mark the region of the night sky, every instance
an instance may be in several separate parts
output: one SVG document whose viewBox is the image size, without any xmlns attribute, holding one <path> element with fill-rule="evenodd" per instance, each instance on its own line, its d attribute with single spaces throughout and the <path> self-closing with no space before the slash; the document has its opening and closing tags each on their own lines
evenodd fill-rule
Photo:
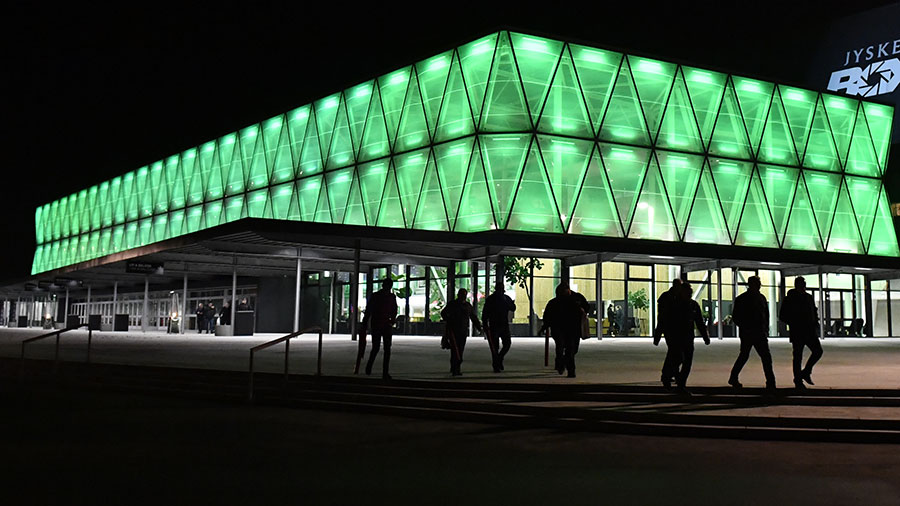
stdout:
<svg viewBox="0 0 900 506">
<path fill-rule="evenodd" d="M 548 12 L 520 3 L 481 12 L 479 3 L 426 3 L 410 9 L 397 3 L 373 2 L 371 10 L 342 2 L 321 3 L 316 11 L 303 11 L 301 3 L 215 2 L 204 8 L 154 2 L 144 6 L 66 9 L 14 5 L 5 9 L 7 42 L 3 59 L 5 136 L 2 205 L 4 245 L 0 281 L 24 277 L 29 274 L 34 247 L 34 211 L 37 206 L 424 58 L 504 27 L 710 68 L 806 86 L 807 61 L 834 20 L 886 2 L 781 2 L 737 2 L 727 9 L 724 2 L 673 2 L 656 6 L 640 1 L 612 9 L 603 1 L 562 11 L 556 2 L 543 2 Z M 430 10 L 449 7 L 457 11 L 435 14 Z"/>
</svg>

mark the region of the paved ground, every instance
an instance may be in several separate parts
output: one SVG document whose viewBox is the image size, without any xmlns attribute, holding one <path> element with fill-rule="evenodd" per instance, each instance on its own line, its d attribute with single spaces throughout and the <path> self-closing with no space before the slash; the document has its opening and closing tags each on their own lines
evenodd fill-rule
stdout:
<svg viewBox="0 0 900 506">
<path fill-rule="evenodd" d="M 578 378 L 561 378 L 552 369 L 543 367 L 544 340 L 537 338 L 514 338 L 504 374 L 492 374 L 489 347 L 482 337 L 469 338 L 463 366 L 464 376 L 452 381 L 492 381 L 658 385 L 659 371 L 666 352 L 665 344 L 654 347 L 648 338 L 609 338 L 582 341 L 577 358 Z M 130 333 L 94 332 L 92 359 L 97 362 L 203 368 L 247 371 L 250 347 L 280 336 L 273 334 L 262 334 L 251 337 L 222 337 L 192 334 L 173 336 L 162 333 Z M 900 338 L 860 339 L 836 338 L 823 341 L 825 355 L 814 371 L 815 388 L 861 388 L 900 389 Z M 449 379 L 449 352 L 440 349 L 438 338 L 398 336 L 394 338 L 391 373 L 397 379 Z M 705 346 L 698 338 L 690 384 L 697 386 L 724 386 L 739 346 L 737 338 L 726 338 Z M 326 375 L 352 375 L 358 345 L 345 335 L 324 337 L 322 371 Z M 290 363 L 292 372 L 311 374 L 316 370 L 316 336 L 304 336 L 292 342 Z M 791 349 L 786 338 L 775 338 L 770 340 L 779 387 L 792 386 Z M 35 329 L 0 329 L 0 356 L 19 357 L 23 339 L 42 332 Z M 60 354 L 63 360 L 85 360 L 87 331 L 74 331 L 63 335 Z M 256 367 L 263 371 L 283 371 L 283 344 L 257 354 Z M 758 357 L 752 353 L 740 380 L 747 386 L 763 386 L 765 382 Z M 53 338 L 28 345 L 26 353 L 29 358 L 53 358 Z M 555 347 L 550 342 L 551 365 Z M 380 356 L 376 370 L 380 372 Z"/>
<path fill-rule="evenodd" d="M 631 504 L 756 505 L 761 504 L 896 505 L 900 496 L 900 446 L 891 445 L 744 441 L 611 435 L 535 429 L 519 430 L 480 424 L 239 405 L 146 396 L 33 389 L 23 391 L 0 385 L 0 433 L 4 434 L 0 474 L 5 504 L 339 504 Z"/>
</svg>

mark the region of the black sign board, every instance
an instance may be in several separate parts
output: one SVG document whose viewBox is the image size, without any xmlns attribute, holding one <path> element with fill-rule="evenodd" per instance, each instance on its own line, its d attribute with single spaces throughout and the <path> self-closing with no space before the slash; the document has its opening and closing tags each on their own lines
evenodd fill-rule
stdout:
<svg viewBox="0 0 900 506">
<path fill-rule="evenodd" d="M 60 287 L 81 287 L 83 282 L 80 280 L 69 278 L 56 277 L 53 283 Z"/>
<path fill-rule="evenodd" d="M 162 263 L 145 262 L 135 261 L 129 261 L 126 265 L 126 273 L 149 274 L 155 274 L 160 275 L 164 273 L 164 268 Z"/>
</svg>

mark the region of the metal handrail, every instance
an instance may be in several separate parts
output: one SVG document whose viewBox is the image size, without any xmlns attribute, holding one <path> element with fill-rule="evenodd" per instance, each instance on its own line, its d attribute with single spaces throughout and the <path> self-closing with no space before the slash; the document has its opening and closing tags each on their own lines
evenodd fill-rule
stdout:
<svg viewBox="0 0 900 506">
<path fill-rule="evenodd" d="M 87 363 L 90 363 L 91 359 L 92 329 L 89 324 L 81 324 L 76 326 L 68 327 L 43 334 L 26 339 L 21 342 L 21 349 L 20 378 L 24 377 L 25 359 L 25 345 L 31 342 L 37 341 L 49 337 L 56 336 L 54 363 L 54 367 L 53 371 L 55 375 L 58 369 L 59 355 L 59 349 L 60 337 L 62 333 L 78 329 L 82 327 L 88 327 L 89 334 L 88 335 Z"/>
<path fill-rule="evenodd" d="M 316 375 L 321 376 L 321 370 L 323 329 L 319 326 L 315 326 L 300 330 L 271 341 L 255 346 L 250 349 L 249 367 L 249 385 L 248 400 L 252 402 L 254 395 L 254 353 L 273 346 L 282 342 L 285 342 L 284 377 L 285 384 L 287 382 L 289 371 L 289 348 L 290 340 L 303 334 L 307 333 L 318 332 L 319 336 L 318 340 L 317 369 Z"/>
</svg>

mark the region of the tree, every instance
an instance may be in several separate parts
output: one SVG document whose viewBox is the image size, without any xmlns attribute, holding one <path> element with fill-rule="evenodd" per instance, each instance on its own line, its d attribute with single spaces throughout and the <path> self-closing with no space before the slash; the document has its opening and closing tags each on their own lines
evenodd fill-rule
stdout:
<svg viewBox="0 0 900 506">
<path fill-rule="evenodd" d="M 532 294 L 529 282 L 533 270 L 539 270 L 543 267 L 543 263 L 540 259 L 533 257 L 516 257 L 506 256 L 504 259 L 504 269 L 506 281 L 524 290 L 529 301 L 529 308 L 532 304 Z"/>
<path fill-rule="evenodd" d="M 646 311 L 649 307 L 649 298 L 646 289 L 642 288 L 634 292 L 629 292 L 628 299 L 629 304 L 633 307 L 635 311 Z M 643 333 L 645 330 L 642 326 L 639 330 Z M 644 325 L 642 321 L 640 325 Z"/>
</svg>

